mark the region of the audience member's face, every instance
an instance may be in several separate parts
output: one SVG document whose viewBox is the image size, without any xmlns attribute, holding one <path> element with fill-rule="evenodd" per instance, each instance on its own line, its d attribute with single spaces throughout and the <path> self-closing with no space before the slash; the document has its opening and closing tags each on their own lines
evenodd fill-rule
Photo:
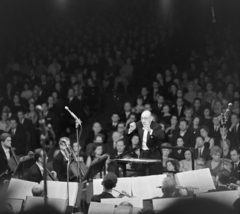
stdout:
<svg viewBox="0 0 240 214">
<path fill-rule="evenodd" d="M 204 111 L 204 115 L 205 117 L 209 117 L 210 115 L 210 110 L 209 109 L 205 109 Z"/>
<path fill-rule="evenodd" d="M 116 145 L 116 148 L 118 152 L 123 152 L 125 148 L 124 142 L 122 141 L 118 141 Z"/>
<path fill-rule="evenodd" d="M 197 124 L 198 126 L 200 121 L 198 117 L 195 117 L 193 121 L 193 124 L 197 126 Z"/>
<path fill-rule="evenodd" d="M 199 148 L 203 146 L 204 145 L 204 141 L 203 141 L 202 137 L 197 137 L 196 140 L 197 147 L 199 147 Z"/>
<path fill-rule="evenodd" d="M 145 104 L 144 106 L 144 110 L 152 111 L 150 110 L 152 110 L 151 105 L 152 104 Z"/>
<path fill-rule="evenodd" d="M 140 105 L 144 104 L 143 103 L 143 99 L 139 98 L 137 100 L 137 104 Z"/>
<path fill-rule="evenodd" d="M 217 96 L 220 100 L 221 99 L 223 98 L 223 94 L 220 90 L 217 94 Z"/>
<path fill-rule="evenodd" d="M 182 147 L 184 144 L 184 142 L 182 138 L 177 138 L 177 146 Z"/>
<path fill-rule="evenodd" d="M 177 93 L 177 97 L 183 97 L 183 93 L 182 90 L 178 90 Z"/>
<path fill-rule="evenodd" d="M 13 129 L 17 128 L 17 124 L 16 120 L 10 120 L 10 127 Z"/>
<path fill-rule="evenodd" d="M 240 157 L 240 156 L 237 152 L 236 150 L 232 150 L 230 154 L 231 158 L 232 161 L 236 163 L 239 161 Z"/>
<path fill-rule="evenodd" d="M 166 167 L 167 167 L 167 171 L 175 171 L 175 167 L 174 166 L 171 162 L 167 162 Z"/>
<path fill-rule="evenodd" d="M 68 92 L 68 98 L 70 98 L 74 97 L 74 90 L 73 89 L 69 89 Z"/>
<path fill-rule="evenodd" d="M 183 104 L 183 100 L 180 98 L 178 98 L 177 101 L 177 106 L 182 106 Z"/>
<path fill-rule="evenodd" d="M 133 145 L 137 145 L 139 142 L 139 137 L 137 136 L 133 136 L 131 140 L 132 144 Z"/>
<path fill-rule="evenodd" d="M 226 134 L 227 136 L 228 130 L 225 128 L 220 128 L 220 131 L 221 135 L 225 136 Z"/>
<path fill-rule="evenodd" d="M 102 128 L 100 124 L 98 123 L 94 123 L 93 128 L 94 133 L 99 133 L 100 132 Z"/>
<path fill-rule="evenodd" d="M 112 138 L 114 143 L 115 142 L 116 142 L 121 139 L 121 134 L 118 132 L 113 132 Z"/>
<path fill-rule="evenodd" d="M 203 161 L 201 160 L 197 160 L 196 163 L 196 170 L 202 169 L 205 168 L 205 165 Z"/>
<path fill-rule="evenodd" d="M 185 150 L 184 156 L 186 160 L 191 160 L 191 153 L 188 149 L 186 152 Z"/>
<path fill-rule="evenodd" d="M 212 89 L 212 85 L 211 84 L 207 84 L 206 87 L 207 91 L 211 91 Z"/>
<path fill-rule="evenodd" d="M 177 117 L 176 116 L 172 116 L 171 120 L 171 124 L 174 125 L 176 125 L 178 121 L 177 122 Z"/>
<path fill-rule="evenodd" d="M 113 123 L 117 123 L 119 120 L 120 119 L 118 114 L 113 114 L 111 118 Z"/>
<path fill-rule="evenodd" d="M 53 105 L 53 97 L 49 97 L 48 99 L 48 103 L 49 105 Z"/>
<path fill-rule="evenodd" d="M 119 125 L 118 123 L 117 130 L 119 133 L 123 133 L 125 129 L 124 124 L 120 123 Z"/>
<path fill-rule="evenodd" d="M 187 118 L 191 118 L 192 116 L 192 111 L 191 110 L 187 110 L 185 111 L 185 115 Z"/>
<path fill-rule="evenodd" d="M 137 120 L 135 115 L 130 115 L 129 120 L 129 121 L 134 122 Z"/>
<path fill-rule="evenodd" d="M 70 147 L 70 141 L 65 139 L 63 141 L 65 142 L 61 142 L 59 145 L 61 151 L 62 150 L 66 149 L 66 145 L 68 147 Z"/>
<path fill-rule="evenodd" d="M 8 137 L 4 140 L 6 141 L 2 141 L 2 145 L 8 148 L 12 147 L 11 146 L 11 137 Z"/>
<path fill-rule="evenodd" d="M 198 98 L 202 100 L 203 98 L 203 93 L 202 92 L 198 92 L 197 95 Z"/>
<path fill-rule="evenodd" d="M 165 114 L 169 113 L 169 107 L 168 106 L 164 106 L 163 111 L 164 115 Z"/>
<path fill-rule="evenodd" d="M 1 117 L 3 121 L 7 121 L 8 117 L 7 113 L 2 113 L 2 116 Z"/>
<path fill-rule="evenodd" d="M 181 121 L 179 125 L 179 129 L 182 131 L 188 130 L 187 129 L 188 127 L 185 121 Z"/>
<path fill-rule="evenodd" d="M 208 134 L 205 129 L 200 129 L 200 135 L 204 138 L 208 136 Z"/>
<path fill-rule="evenodd" d="M 158 104 L 163 104 L 164 102 L 164 98 L 162 96 L 158 96 L 158 100 L 157 98 Z"/>
<path fill-rule="evenodd" d="M 240 108 L 239 107 L 239 101 L 234 101 L 233 103 L 233 107 L 236 109 Z"/>
<path fill-rule="evenodd" d="M 142 96 L 147 96 L 148 92 L 149 91 L 145 88 L 142 88 L 141 92 Z"/>
<path fill-rule="evenodd" d="M 18 104 L 19 102 L 19 96 L 15 95 L 13 99 L 14 104 Z"/>
<path fill-rule="evenodd" d="M 97 136 L 94 142 L 97 143 L 103 143 L 103 140 L 101 136 Z"/>
<path fill-rule="evenodd" d="M 75 143 L 73 143 L 73 151 L 75 152 L 79 152 L 81 147 L 80 146 L 77 142 Z"/>
<path fill-rule="evenodd" d="M 124 104 L 124 108 L 125 112 L 130 112 L 131 110 L 131 104 L 127 102 L 127 103 Z"/>
<path fill-rule="evenodd" d="M 199 108 L 201 104 L 199 100 L 195 100 L 194 104 L 195 108 L 199 109 L 197 108 Z"/>
<path fill-rule="evenodd" d="M 162 149 L 162 154 L 164 157 L 168 157 L 170 153 L 170 150 L 168 149 Z"/>
<path fill-rule="evenodd" d="M 233 114 L 232 116 L 231 114 L 231 123 L 235 125 L 238 123 L 239 123 L 239 119 L 238 119 L 237 115 Z"/>
<path fill-rule="evenodd" d="M 24 116 L 23 112 L 18 112 L 17 115 L 20 122 L 24 117 Z"/>
<path fill-rule="evenodd" d="M 95 155 L 102 155 L 103 151 L 103 147 L 102 146 L 98 146 L 95 150 Z"/>
<path fill-rule="evenodd" d="M 220 153 L 214 153 L 211 155 L 213 160 L 217 162 L 221 161 L 220 160 Z"/>
</svg>

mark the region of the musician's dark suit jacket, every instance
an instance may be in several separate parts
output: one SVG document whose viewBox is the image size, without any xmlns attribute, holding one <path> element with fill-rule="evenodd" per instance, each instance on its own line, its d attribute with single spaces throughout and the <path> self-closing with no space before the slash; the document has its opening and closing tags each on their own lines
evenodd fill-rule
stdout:
<svg viewBox="0 0 240 214">
<path fill-rule="evenodd" d="M 149 150 L 153 151 L 158 147 L 160 146 L 162 142 L 160 142 L 164 139 L 165 135 L 160 125 L 152 121 L 150 127 L 153 131 L 151 136 L 148 131 L 147 142 L 147 146 L 149 149 Z M 139 120 L 136 124 L 136 128 L 132 133 L 128 134 L 128 129 L 127 131 L 127 135 L 132 135 L 137 133 L 139 135 L 140 141 L 140 148 L 142 148 L 142 144 L 143 136 L 144 132 L 142 122 L 140 121 Z"/>
<path fill-rule="evenodd" d="M 4 173 L 3 172 L 7 170 L 10 171 L 10 167 L 9 167 L 7 158 L 1 144 L 0 145 L 0 174 Z"/>
<path fill-rule="evenodd" d="M 43 179 L 43 177 L 39 168 L 37 164 L 36 163 L 32 165 L 28 172 L 27 177 L 28 180 L 34 182 L 40 183 Z"/>
<path fill-rule="evenodd" d="M 238 148 L 239 150 L 240 146 L 240 139 L 239 141 L 240 131 L 239 133 L 240 126 L 239 126 L 237 131 L 234 130 L 228 131 L 227 137 L 230 141 L 231 143 L 231 147 Z"/>
<path fill-rule="evenodd" d="M 194 150 L 194 159 L 201 158 L 203 158 L 207 161 L 211 159 L 210 153 L 210 149 L 204 147 L 204 148 L 200 157 L 199 156 L 199 150 L 197 149 Z"/>
<path fill-rule="evenodd" d="M 67 164 L 62 153 L 61 154 L 61 150 L 54 159 L 53 162 L 53 170 L 57 173 L 57 177 L 59 181 L 67 181 Z"/>
<path fill-rule="evenodd" d="M 100 204 L 101 200 L 102 199 L 111 198 L 115 198 L 111 193 L 105 192 L 100 193 L 102 194 L 97 195 L 93 195 L 91 199 L 92 202 L 99 202 Z"/>
<path fill-rule="evenodd" d="M 192 132 L 188 130 L 187 130 L 184 135 L 183 137 L 184 141 L 184 146 L 186 147 L 190 147 L 194 148 L 195 146 L 195 138 Z M 180 137 L 180 130 L 178 129 L 173 131 L 173 135 L 170 143 L 174 146 L 176 145 L 176 142 L 179 135 Z"/>
<path fill-rule="evenodd" d="M 26 146 L 27 142 L 26 133 L 22 126 L 20 125 L 17 126 L 17 127 L 14 135 L 11 135 L 12 146 L 12 147 L 16 148 L 15 153 L 17 155 L 23 155 L 27 153 L 29 151 L 26 151 Z M 11 134 L 11 130 L 8 132 Z"/>
<path fill-rule="evenodd" d="M 240 180 L 240 163 L 239 163 L 237 168 L 234 168 L 234 163 L 232 163 L 232 170 L 230 174 L 231 178 L 234 178 L 236 180 Z"/>
</svg>

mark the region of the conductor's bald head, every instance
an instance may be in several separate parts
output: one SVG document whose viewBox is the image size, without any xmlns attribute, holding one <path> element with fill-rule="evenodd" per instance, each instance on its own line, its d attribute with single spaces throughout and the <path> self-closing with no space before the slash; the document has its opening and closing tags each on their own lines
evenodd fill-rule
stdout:
<svg viewBox="0 0 240 214">
<path fill-rule="evenodd" d="M 42 197 L 44 192 L 44 189 L 42 185 L 41 184 L 37 184 L 33 186 L 32 191 L 33 196 L 40 197 Z"/>
<path fill-rule="evenodd" d="M 143 125 L 144 126 L 150 124 L 152 121 L 152 115 L 150 111 L 146 110 L 142 112 L 141 117 L 141 121 Z"/>
</svg>

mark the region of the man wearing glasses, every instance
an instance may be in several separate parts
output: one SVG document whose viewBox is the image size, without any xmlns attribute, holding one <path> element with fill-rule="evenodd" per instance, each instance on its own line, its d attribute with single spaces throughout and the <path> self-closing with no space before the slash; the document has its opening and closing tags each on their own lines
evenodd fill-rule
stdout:
<svg viewBox="0 0 240 214">
<path fill-rule="evenodd" d="M 140 158 L 149 159 L 161 159 L 161 155 L 159 150 L 158 147 L 160 146 L 165 135 L 160 125 L 154 122 L 153 123 L 153 118 L 150 111 L 146 110 L 141 115 L 141 120 L 136 123 L 134 122 L 130 123 L 130 126 L 127 132 L 128 135 L 138 134 L 140 139 L 140 147 L 141 147 L 143 151 L 140 157 Z M 161 163 L 159 164 L 153 164 L 150 168 L 150 174 L 152 175 L 161 173 Z"/>
</svg>

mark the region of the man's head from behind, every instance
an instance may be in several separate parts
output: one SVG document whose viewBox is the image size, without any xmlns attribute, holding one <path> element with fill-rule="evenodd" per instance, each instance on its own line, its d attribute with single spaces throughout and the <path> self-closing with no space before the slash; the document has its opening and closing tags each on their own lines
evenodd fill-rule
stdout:
<svg viewBox="0 0 240 214">
<path fill-rule="evenodd" d="M 114 173 L 110 172 L 106 174 L 103 179 L 102 184 L 104 188 L 104 190 L 110 190 L 115 187 L 116 187 L 117 181 L 117 177 Z"/>
<path fill-rule="evenodd" d="M 39 197 L 43 197 L 44 191 L 43 185 L 39 184 L 35 184 L 37 185 L 33 186 L 32 191 L 33 196 Z"/>
<path fill-rule="evenodd" d="M 162 191 L 164 195 L 173 196 L 176 190 L 176 183 L 174 179 L 169 177 L 167 177 L 163 180 L 162 185 Z"/>
<path fill-rule="evenodd" d="M 226 169 L 224 169 L 219 172 L 218 173 L 216 177 L 216 181 L 218 185 L 223 184 L 221 185 L 225 185 L 229 182 L 230 176 L 229 170 L 228 172 Z"/>
</svg>

